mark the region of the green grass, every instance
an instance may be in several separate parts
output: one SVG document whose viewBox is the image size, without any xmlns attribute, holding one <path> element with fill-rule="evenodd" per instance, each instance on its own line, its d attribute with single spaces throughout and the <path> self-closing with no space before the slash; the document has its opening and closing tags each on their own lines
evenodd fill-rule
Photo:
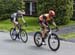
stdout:
<svg viewBox="0 0 75 55">
<path fill-rule="evenodd" d="M 67 39 L 75 38 L 75 32 L 72 32 L 74 33 L 63 34 L 58 37 L 62 38 Z"/>
<path fill-rule="evenodd" d="M 28 23 L 28 27 L 22 27 L 25 28 L 28 32 L 39 31 L 40 29 L 40 27 L 38 21 L 38 17 L 30 17 L 26 16 L 24 17 L 27 23 Z M 0 30 L 4 30 L 9 31 L 11 27 L 12 29 L 13 25 L 10 21 L 10 19 L 6 20 L 0 21 Z M 71 25 L 75 24 L 75 21 L 72 21 L 66 25 L 63 25 L 59 26 L 60 28 Z"/>
<path fill-rule="evenodd" d="M 27 27 L 23 26 L 23 28 L 24 28 L 29 32 L 36 31 L 40 30 L 38 22 L 38 18 L 36 17 L 24 17 L 28 25 Z M 2 30 L 9 31 L 11 27 L 12 29 L 13 25 L 10 21 L 10 19 L 6 20 L 0 21 L 0 30 Z"/>
<path fill-rule="evenodd" d="M 68 24 L 64 25 L 59 25 L 60 28 L 62 28 L 66 26 L 68 26 L 75 25 L 75 21 L 71 20 Z"/>
<path fill-rule="evenodd" d="M 23 26 L 24 30 L 25 28 L 27 32 L 32 32 L 41 30 L 40 29 L 40 27 L 38 21 L 38 17 L 28 17 L 26 16 L 24 17 L 26 21 L 28 24 L 28 26 L 27 27 Z M 0 30 L 9 31 L 10 29 L 11 27 L 12 29 L 13 25 L 10 21 L 10 19 L 6 20 L 0 21 Z M 75 38 L 75 33 L 71 33 L 67 34 L 63 34 L 59 36 L 62 38 L 69 39 L 71 38 Z M 60 29 L 66 26 L 75 25 L 75 21 L 69 21 L 71 22 L 66 25 L 63 25 L 59 26 Z"/>
</svg>

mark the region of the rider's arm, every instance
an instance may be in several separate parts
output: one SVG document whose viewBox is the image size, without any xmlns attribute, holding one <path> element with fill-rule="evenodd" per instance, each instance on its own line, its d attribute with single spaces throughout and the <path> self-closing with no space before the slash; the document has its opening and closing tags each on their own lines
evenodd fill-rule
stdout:
<svg viewBox="0 0 75 55">
<path fill-rule="evenodd" d="M 57 27 L 56 23 L 55 22 L 53 18 L 51 21 L 54 26 Z"/>
<path fill-rule="evenodd" d="M 52 23 L 55 27 L 57 30 L 58 32 L 59 29 L 55 22 L 54 23 L 54 19 L 52 19 Z"/>
<path fill-rule="evenodd" d="M 22 20 L 25 24 L 26 22 L 24 19 L 22 15 Z"/>
<path fill-rule="evenodd" d="M 27 24 L 22 15 L 22 20 L 27 27 Z"/>
<path fill-rule="evenodd" d="M 42 15 L 39 17 L 40 22 L 39 20 L 39 22 L 45 27 L 47 27 L 46 23 L 45 25 L 46 21 L 46 17 Z"/>
</svg>

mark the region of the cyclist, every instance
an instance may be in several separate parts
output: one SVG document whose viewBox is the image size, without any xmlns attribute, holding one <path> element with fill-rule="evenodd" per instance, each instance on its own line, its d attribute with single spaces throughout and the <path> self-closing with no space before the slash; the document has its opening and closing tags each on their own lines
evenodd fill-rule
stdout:
<svg viewBox="0 0 75 55">
<path fill-rule="evenodd" d="M 23 17 L 24 13 L 25 14 L 24 10 L 18 10 L 18 11 L 12 14 L 11 15 L 11 21 L 14 25 L 15 28 L 14 27 L 14 31 L 17 26 L 18 30 L 19 28 L 20 22 L 17 20 L 20 18 L 20 16 L 24 24 L 25 23 L 26 25 L 26 22 Z"/>
<path fill-rule="evenodd" d="M 42 34 L 42 44 L 46 44 L 44 38 L 45 40 L 45 34 L 50 31 L 49 29 L 49 25 L 48 25 L 50 21 L 58 30 L 58 28 L 55 22 L 54 21 L 53 17 L 55 16 L 55 11 L 53 10 L 49 10 L 49 13 L 40 15 L 39 18 L 39 23 L 42 30 L 41 32 Z"/>
</svg>

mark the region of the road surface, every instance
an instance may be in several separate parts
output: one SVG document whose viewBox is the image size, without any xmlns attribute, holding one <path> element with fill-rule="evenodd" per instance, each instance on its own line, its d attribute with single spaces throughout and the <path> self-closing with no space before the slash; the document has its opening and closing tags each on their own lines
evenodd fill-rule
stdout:
<svg viewBox="0 0 75 55">
<path fill-rule="evenodd" d="M 41 48 L 36 47 L 33 40 L 33 36 L 30 36 L 29 34 L 29 39 L 27 43 L 22 43 L 20 40 L 14 41 L 11 40 L 9 33 L 5 32 L 0 32 L 0 55 L 75 55 L 75 43 L 70 42 L 66 41 L 61 41 L 61 43 L 60 47 L 58 51 L 54 52 L 49 49 L 48 45 L 40 47 Z M 46 40 L 46 42 L 47 42 L 47 41 Z"/>
</svg>

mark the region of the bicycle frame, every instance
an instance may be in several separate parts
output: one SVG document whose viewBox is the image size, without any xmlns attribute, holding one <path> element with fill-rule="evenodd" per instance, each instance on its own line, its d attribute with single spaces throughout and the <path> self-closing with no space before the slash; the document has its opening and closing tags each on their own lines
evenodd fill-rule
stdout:
<svg viewBox="0 0 75 55">
<path fill-rule="evenodd" d="M 19 24 L 18 27 L 19 32 L 21 32 L 22 28 L 22 26 L 25 24 Z"/>
<path fill-rule="evenodd" d="M 52 33 L 52 31 L 51 28 L 48 34 L 49 35 L 53 34 Z"/>
<path fill-rule="evenodd" d="M 54 30 L 55 28 L 54 29 L 48 29 L 50 31 L 46 33 L 47 35 L 45 35 L 44 39 L 46 39 L 48 37 L 48 45 L 49 45 L 49 47 L 52 51 L 57 51 L 59 49 L 59 46 L 60 46 L 60 41 L 57 34 L 54 33 L 55 30 Z M 41 47 L 43 44 L 42 44 L 42 40 L 41 37 L 42 37 L 42 33 L 41 32 L 37 32 L 34 34 L 34 42 L 35 42 L 35 44 L 37 47 Z M 40 36 L 37 36 L 38 33 Z M 57 45 L 55 44 L 57 42 Z M 52 45 L 55 45 L 52 47 Z M 37 37 L 39 37 L 37 38 Z M 56 41 L 56 40 L 58 40 Z M 56 46 L 54 47 L 54 46 Z M 38 39 L 39 38 L 39 39 Z M 38 41 L 38 42 L 37 41 Z"/>
</svg>

